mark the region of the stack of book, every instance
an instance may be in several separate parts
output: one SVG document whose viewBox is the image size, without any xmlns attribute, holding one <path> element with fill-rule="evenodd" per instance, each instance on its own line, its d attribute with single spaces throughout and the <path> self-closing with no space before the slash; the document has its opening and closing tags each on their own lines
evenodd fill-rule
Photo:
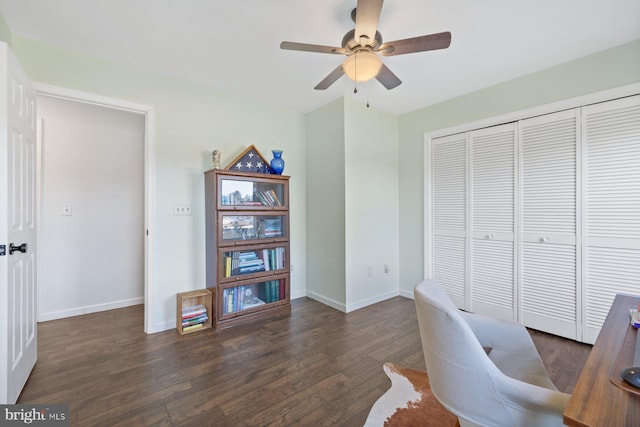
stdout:
<svg viewBox="0 0 640 427">
<path fill-rule="evenodd" d="M 273 280 L 264 282 L 264 286 L 259 287 L 259 297 L 263 299 L 266 303 L 275 302 L 285 298 L 284 280 Z"/>
<path fill-rule="evenodd" d="M 264 219 L 264 237 L 278 237 L 282 236 L 282 219 Z"/>
<path fill-rule="evenodd" d="M 208 320 L 208 316 L 206 308 L 201 304 L 198 305 L 187 307 L 182 308 L 182 324 L 183 332 L 187 332 L 193 330 L 202 328 Z"/>
<path fill-rule="evenodd" d="M 259 258 L 255 251 L 239 252 L 241 251 L 235 251 L 229 254 L 232 256 L 225 255 L 225 266 L 224 277 L 229 277 L 240 274 L 247 274 L 265 271 L 265 265 L 263 259 Z"/>
<path fill-rule="evenodd" d="M 264 205 L 269 206 L 283 206 L 279 198 L 274 190 L 267 190 L 265 191 L 256 191 L 254 194 L 255 198 L 259 201 Z"/>
<path fill-rule="evenodd" d="M 252 308 L 260 305 L 264 305 L 266 302 L 254 296 L 255 285 L 250 285 L 246 286 L 242 285 L 241 286 L 223 289 L 223 311 L 225 314 Z"/>
</svg>

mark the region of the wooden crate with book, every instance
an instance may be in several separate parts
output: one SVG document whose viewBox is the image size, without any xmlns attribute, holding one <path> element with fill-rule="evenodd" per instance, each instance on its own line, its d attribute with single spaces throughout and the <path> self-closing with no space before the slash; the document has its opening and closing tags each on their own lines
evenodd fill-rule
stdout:
<svg viewBox="0 0 640 427">
<path fill-rule="evenodd" d="M 176 329 L 182 335 L 212 327 L 212 293 L 207 289 L 198 290 L 179 293 L 177 295 L 176 320 Z"/>
</svg>

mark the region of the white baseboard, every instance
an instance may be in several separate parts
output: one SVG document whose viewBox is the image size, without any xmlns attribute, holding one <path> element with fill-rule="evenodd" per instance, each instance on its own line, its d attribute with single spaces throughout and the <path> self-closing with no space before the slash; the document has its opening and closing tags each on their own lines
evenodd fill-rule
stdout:
<svg viewBox="0 0 640 427">
<path fill-rule="evenodd" d="M 292 292 L 290 299 L 292 300 L 308 296 L 306 291 L 299 291 L 297 292 Z"/>
<path fill-rule="evenodd" d="M 114 309 L 126 307 L 135 305 L 144 304 L 144 297 L 138 297 L 129 299 L 93 305 L 62 310 L 42 313 L 38 316 L 38 321 L 41 322 L 76 316 L 80 315 L 94 313 Z"/>
<path fill-rule="evenodd" d="M 399 295 L 413 300 L 414 298 L 414 296 L 413 289 L 408 291 L 406 290 L 401 290 L 399 291 Z"/>
<path fill-rule="evenodd" d="M 157 333 L 176 328 L 176 319 L 166 321 L 158 323 L 157 323 L 148 327 L 146 333 L 149 334 Z"/>
<path fill-rule="evenodd" d="M 346 313 L 351 312 L 365 307 L 394 297 L 399 295 L 398 290 L 392 291 L 359 301 L 353 304 L 348 304 Z"/>
<path fill-rule="evenodd" d="M 346 306 L 342 303 L 315 293 L 313 292 L 307 291 L 307 296 L 310 298 L 322 303 L 335 309 L 346 313 Z"/>
</svg>

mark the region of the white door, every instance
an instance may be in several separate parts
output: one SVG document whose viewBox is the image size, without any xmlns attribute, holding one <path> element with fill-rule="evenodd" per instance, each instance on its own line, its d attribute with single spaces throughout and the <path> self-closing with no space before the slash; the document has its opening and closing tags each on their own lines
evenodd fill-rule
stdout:
<svg viewBox="0 0 640 427">
<path fill-rule="evenodd" d="M 585 325 L 583 341 L 591 343 L 595 341 L 616 293 L 640 294 L 640 95 L 583 107 L 583 146 L 585 167 L 584 192 L 584 227 L 585 233 L 583 278 L 585 293 L 583 299 L 583 321 Z"/>
<path fill-rule="evenodd" d="M 431 266 L 427 274 L 442 284 L 458 307 L 468 310 L 469 298 L 466 282 L 467 266 L 467 245 L 466 241 L 467 217 L 467 155 L 467 141 L 468 135 L 466 133 L 434 139 L 429 148 L 431 177 L 429 197 L 432 205 L 432 213 L 431 222 L 433 241 L 430 250 Z"/>
<path fill-rule="evenodd" d="M 516 123 L 510 123 L 470 132 L 471 204 L 471 242 L 469 246 L 471 250 L 471 262 L 469 274 L 469 281 L 471 289 L 471 311 L 509 320 L 516 320 L 515 299 L 514 219 L 515 215 L 514 195 L 515 181 Z"/>
<path fill-rule="evenodd" d="M 34 89 L 6 44 L 0 42 L 0 163 L 0 398 L 0 404 L 15 403 L 36 361 L 37 355 L 36 286 L 36 124 L 35 114 L 36 100 Z"/>
<path fill-rule="evenodd" d="M 576 284 L 579 259 L 577 236 L 576 210 L 579 205 L 577 187 L 578 165 L 576 159 L 578 135 L 577 110 L 569 110 L 520 121 L 521 230 L 520 261 L 520 296 L 521 322 L 526 326 L 572 339 L 579 338 L 576 306 L 578 299 Z"/>
</svg>

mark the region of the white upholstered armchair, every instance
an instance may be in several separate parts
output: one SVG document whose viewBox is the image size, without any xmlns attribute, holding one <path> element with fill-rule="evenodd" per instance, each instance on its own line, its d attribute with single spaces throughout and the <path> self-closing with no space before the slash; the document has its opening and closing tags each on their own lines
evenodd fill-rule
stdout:
<svg viewBox="0 0 640 427">
<path fill-rule="evenodd" d="M 450 411 L 458 416 L 461 426 L 562 426 L 562 414 L 570 396 L 558 391 L 551 381 L 529 334 L 523 326 L 515 322 L 499 320 L 458 310 L 445 291 L 436 281 L 426 280 L 416 286 L 414 291 L 416 308 L 426 365 L 432 390 L 437 399 Z"/>
</svg>

